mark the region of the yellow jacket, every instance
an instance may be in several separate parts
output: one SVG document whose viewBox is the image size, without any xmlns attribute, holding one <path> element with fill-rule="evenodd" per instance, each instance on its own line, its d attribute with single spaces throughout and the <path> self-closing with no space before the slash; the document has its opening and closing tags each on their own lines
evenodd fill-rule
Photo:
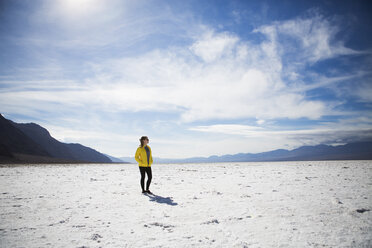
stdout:
<svg viewBox="0 0 372 248">
<path fill-rule="evenodd" d="M 152 152 L 150 146 L 147 145 L 148 149 L 149 147 L 150 154 L 149 165 L 147 162 L 147 154 L 145 148 L 146 147 L 143 147 L 139 146 L 136 151 L 135 155 L 135 159 L 138 163 L 140 167 L 151 167 L 151 165 L 153 162 L 152 156 Z"/>
</svg>

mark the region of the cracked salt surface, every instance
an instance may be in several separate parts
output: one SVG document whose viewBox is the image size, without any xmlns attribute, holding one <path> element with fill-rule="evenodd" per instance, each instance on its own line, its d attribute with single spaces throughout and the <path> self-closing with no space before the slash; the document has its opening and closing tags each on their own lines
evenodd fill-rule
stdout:
<svg viewBox="0 0 372 248">
<path fill-rule="evenodd" d="M 0 166 L 0 247 L 372 247 L 372 201 L 372 161 L 326 161 L 320 162 L 231 163 L 201 164 L 152 164 L 153 178 L 151 190 L 155 195 L 142 195 L 139 183 L 140 176 L 137 165 L 128 164 L 36 165 L 12 166 Z"/>
</svg>

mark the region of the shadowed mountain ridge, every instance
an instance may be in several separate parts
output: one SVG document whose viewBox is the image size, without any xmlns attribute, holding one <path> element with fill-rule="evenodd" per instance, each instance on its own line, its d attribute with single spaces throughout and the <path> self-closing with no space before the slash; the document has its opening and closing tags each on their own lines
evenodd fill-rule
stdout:
<svg viewBox="0 0 372 248">
<path fill-rule="evenodd" d="M 6 119 L 0 114 L 0 154 L 3 161 L 7 162 L 28 162 L 32 163 L 41 162 L 85 162 L 108 163 L 112 162 L 108 157 L 91 148 L 78 144 L 67 144 L 54 139 L 50 134 L 48 130 L 35 123 L 17 123 Z"/>
</svg>

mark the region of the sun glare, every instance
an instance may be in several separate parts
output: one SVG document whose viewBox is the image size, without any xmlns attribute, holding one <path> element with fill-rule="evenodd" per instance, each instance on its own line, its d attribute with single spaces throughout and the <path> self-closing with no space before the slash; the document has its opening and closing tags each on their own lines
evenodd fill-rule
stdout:
<svg viewBox="0 0 372 248">
<path fill-rule="evenodd" d="M 69 17 L 74 19 L 77 18 L 85 17 L 93 15 L 98 13 L 103 7 L 103 1 L 99 0 L 60 0 L 57 5 L 58 6 L 58 10 Z"/>
</svg>

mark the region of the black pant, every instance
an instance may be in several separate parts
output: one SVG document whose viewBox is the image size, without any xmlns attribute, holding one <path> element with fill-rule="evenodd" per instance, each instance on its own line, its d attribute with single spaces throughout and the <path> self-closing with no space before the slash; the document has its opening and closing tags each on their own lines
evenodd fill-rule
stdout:
<svg viewBox="0 0 372 248">
<path fill-rule="evenodd" d="M 143 167 L 139 166 L 140 171 L 141 175 L 141 179 L 140 182 L 142 190 L 144 191 L 144 187 L 145 173 L 146 171 L 148 179 L 146 185 L 146 190 L 149 190 L 149 188 L 152 178 L 152 174 L 151 167 Z"/>
</svg>

